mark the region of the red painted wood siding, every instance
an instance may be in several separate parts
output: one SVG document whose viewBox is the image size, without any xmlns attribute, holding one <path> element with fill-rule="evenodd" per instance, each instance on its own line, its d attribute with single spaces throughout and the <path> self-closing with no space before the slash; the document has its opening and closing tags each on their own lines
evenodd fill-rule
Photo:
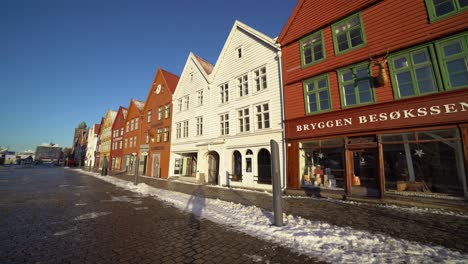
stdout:
<svg viewBox="0 0 468 264">
<path fill-rule="evenodd" d="M 113 169 L 112 158 L 120 158 L 120 167 L 116 169 L 121 169 L 122 162 L 123 158 L 123 137 L 124 137 L 121 133 L 121 128 L 125 128 L 125 118 L 123 114 L 123 110 L 127 111 L 127 109 L 122 107 L 120 107 L 117 113 L 117 115 L 114 121 L 111 132 L 111 139 L 112 137 L 110 148 L 110 154 L 109 167 Z M 114 130 L 118 130 L 118 136 L 114 138 Z M 117 149 L 112 149 L 114 142 L 117 142 Z M 122 141 L 122 149 L 118 148 L 120 147 L 120 141 Z"/>
<path fill-rule="evenodd" d="M 283 61 L 284 98 L 285 102 L 285 119 L 287 120 L 304 116 L 305 114 L 304 99 L 302 87 L 302 81 L 324 73 L 329 73 L 333 110 L 341 109 L 336 70 L 345 66 L 368 60 L 371 53 L 375 59 L 384 56 L 388 48 L 392 52 L 405 49 L 414 46 L 425 43 L 466 30 L 468 23 L 468 12 L 463 12 L 451 17 L 430 24 L 424 0 L 389 0 L 387 1 L 379 1 L 360 10 L 367 41 L 367 45 L 339 56 L 334 56 L 334 50 L 330 22 L 304 27 L 302 33 L 293 33 L 300 37 L 312 33 L 308 28 L 323 28 L 324 41 L 326 52 L 326 60 L 322 62 L 302 69 L 300 61 L 300 49 L 298 40 L 289 44 L 282 43 Z M 393 92 L 391 86 L 381 87 L 375 89 L 377 103 L 386 102 L 393 100 Z M 324 16 L 337 17 L 344 17 L 342 11 L 336 8 L 336 14 L 324 12 Z M 302 9 L 303 14 L 298 14 L 298 22 L 300 17 L 310 15 L 309 11 Z M 338 1 L 326 1 L 322 5 L 326 5 L 330 10 L 329 6 Z M 373 66 L 373 76 L 377 76 L 378 68 Z M 369 4 L 370 2 L 360 1 L 362 5 Z M 351 12 L 346 15 L 355 14 Z M 327 21 L 317 19 L 316 21 Z"/>
</svg>

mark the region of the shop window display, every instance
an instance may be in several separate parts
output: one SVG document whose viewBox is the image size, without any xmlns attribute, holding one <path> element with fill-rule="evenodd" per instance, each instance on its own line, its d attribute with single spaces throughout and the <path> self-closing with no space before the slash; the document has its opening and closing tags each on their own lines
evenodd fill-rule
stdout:
<svg viewBox="0 0 468 264">
<path fill-rule="evenodd" d="M 301 185 L 304 187 L 313 187 L 313 186 L 329 188 L 344 188 L 345 184 L 345 175 L 344 140 L 340 138 L 336 139 L 315 141 L 304 143 L 302 145 L 302 149 L 300 150 L 301 160 L 300 164 L 301 168 Z"/>
<path fill-rule="evenodd" d="M 432 194 L 441 194 L 453 196 L 464 196 L 464 173 L 461 142 L 456 129 L 450 129 L 448 130 L 424 131 L 412 132 L 410 136 L 403 135 L 401 141 L 388 141 L 389 138 L 395 138 L 395 135 L 381 135 L 383 145 L 384 163 L 385 185 L 386 191 L 408 192 L 412 192 Z"/>
</svg>

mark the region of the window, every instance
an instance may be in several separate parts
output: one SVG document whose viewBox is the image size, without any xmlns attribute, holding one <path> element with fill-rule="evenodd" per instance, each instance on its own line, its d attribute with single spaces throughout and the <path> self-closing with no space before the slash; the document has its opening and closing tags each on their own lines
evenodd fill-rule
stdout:
<svg viewBox="0 0 468 264">
<path fill-rule="evenodd" d="M 127 148 L 128 146 L 128 138 L 125 138 L 124 141 L 124 148 Z"/>
<path fill-rule="evenodd" d="M 133 137 L 130 137 L 129 143 L 129 147 L 132 148 L 133 146 Z"/>
<path fill-rule="evenodd" d="M 302 67 L 308 66 L 321 61 L 325 59 L 325 51 L 323 43 L 323 32 L 321 31 L 312 34 L 300 40 L 301 58 L 301 63 Z"/>
<path fill-rule="evenodd" d="M 330 93 L 329 86 L 328 75 L 324 75 L 307 80 L 303 83 L 305 103 L 306 112 L 309 114 L 316 113 L 329 110 L 331 109 L 330 98 Z"/>
<path fill-rule="evenodd" d="M 129 121 L 127 121 L 126 124 L 126 132 L 129 132 Z"/>
<path fill-rule="evenodd" d="M 443 77 L 444 85 L 448 89 L 455 89 L 468 86 L 468 34 L 465 34 L 439 41 L 435 43 L 439 60 L 439 64 L 441 68 L 441 72 Z"/>
<path fill-rule="evenodd" d="M 146 135 L 145 143 L 148 144 L 149 144 L 150 138 L 149 134 Z"/>
<path fill-rule="evenodd" d="M 238 114 L 239 130 L 240 133 L 250 131 L 250 121 L 249 112 L 249 108 L 245 108 L 245 109 L 238 110 Z"/>
<path fill-rule="evenodd" d="M 196 126 L 196 135 L 199 136 L 203 135 L 203 116 L 202 118 L 201 116 L 196 118 L 197 123 Z"/>
<path fill-rule="evenodd" d="M 258 154 L 257 158 L 258 174 L 258 183 L 263 184 L 271 184 L 271 158 L 270 153 L 269 151 L 265 149 L 261 149 Z"/>
<path fill-rule="evenodd" d="M 467 10 L 468 8 L 468 1 L 464 0 L 426 0 L 426 5 L 429 17 L 431 22 L 432 22 L 448 17 Z"/>
<path fill-rule="evenodd" d="M 120 133 L 122 137 L 124 133 L 124 128 L 121 128 Z"/>
<path fill-rule="evenodd" d="M 135 121 L 133 118 L 131 121 L 130 131 L 133 131 L 134 129 Z"/>
<path fill-rule="evenodd" d="M 122 141 L 120 141 L 119 144 L 119 149 L 122 149 Z"/>
<path fill-rule="evenodd" d="M 162 134 L 162 130 L 163 129 L 159 128 L 157 130 L 157 142 L 161 142 Z"/>
<path fill-rule="evenodd" d="M 178 99 L 178 111 L 181 112 L 182 110 L 182 98 Z"/>
<path fill-rule="evenodd" d="M 189 108 L 189 97 L 188 95 L 184 97 L 184 110 L 188 110 Z"/>
<path fill-rule="evenodd" d="M 262 67 L 254 71 L 254 78 L 256 89 L 257 92 L 267 88 L 267 82 L 266 71 L 266 67 Z"/>
<path fill-rule="evenodd" d="M 162 120 L 163 112 L 163 108 L 164 107 L 160 106 L 158 108 L 158 120 Z"/>
<path fill-rule="evenodd" d="M 152 118 L 152 110 L 149 110 L 147 116 L 147 123 L 150 123 Z"/>
<path fill-rule="evenodd" d="M 236 151 L 233 152 L 233 174 L 231 180 L 236 181 L 240 181 L 242 178 L 242 156 L 240 152 L 236 150 Z"/>
<path fill-rule="evenodd" d="M 339 54 L 365 45 L 366 43 L 365 34 L 363 29 L 363 25 L 361 15 L 358 13 L 342 20 L 332 25 L 333 38 L 335 51 L 335 54 Z"/>
<path fill-rule="evenodd" d="M 137 146 L 137 136 L 134 136 L 134 146 Z"/>
<path fill-rule="evenodd" d="M 257 105 L 256 107 L 257 127 L 259 129 L 265 129 L 270 127 L 269 112 L 269 108 L 268 103 L 264 103 L 266 104 Z"/>
<path fill-rule="evenodd" d="M 225 113 L 227 114 L 224 114 L 220 115 L 220 121 L 221 135 L 228 135 L 229 133 L 229 114 Z"/>
<path fill-rule="evenodd" d="M 203 105 L 203 90 L 199 90 L 201 91 L 197 91 L 197 104 L 199 105 Z"/>
<path fill-rule="evenodd" d="M 167 104 L 165 107 L 165 118 L 169 118 L 170 116 L 170 104 Z"/>
<path fill-rule="evenodd" d="M 176 138 L 179 139 L 181 138 L 181 124 L 180 122 L 176 124 Z"/>
<path fill-rule="evenodd" d="M 229 100 L 228 83 L 224 83 L 226 84 L 222 84 L 220 87 L 221 103 L 227 103 Z"/>
<path fill-rule="evenodd" d="M 252 157 L 253 153 L 252 150 L 248 149 L 246 152 L 246 172 L 247 172 L 251 173 L 252 171 Z"/>
<path fill-rule="evenodd" d="M 242 54 L 243 56 L 242 51 L 242 47 L 240 47 L 236 49 L 237 53 L 237 58 L 242 58 Z"/>
<path fill-rule="evenodd" d="M 183 122 L 183 136 L 184 138 L 188 137 L 188 128 L 189 124 L 188 120 L 187 120 Z"/>
<path fill-rule="evenodd" d="M 390 56 L 388 61 L 394 90 L 395 98 L 402 98 L 432 93 L 438 90 L 434 69 L 432 62 L 433 50 L 429 45 L 424 47 Z"/>
<path fill-rule="evenodd" d="M 245 96 L 248 95 L 248 78 L 247 74 L 246 74 L 242 76 L 237 78 L 238 85 L 239 97 Z"/>
<path fill-rule="evenodd" d="M 137 117 L 135 120 L 135 130 L 138 130 L 139 123 L 139 119 Z"/>
<path fill-rule="evenodd" d="M 374 102 L 374 92 L 371 83 L 372 77 L 370 73 L 370 66 L 367 62 L 366 64 L 355 65 L 339 70 L 338 71 L 338 75 L 342 105 L 344 107 Z"/>
<path fill-rule="evenodd" d="M 168 142 L 169 140 L 169 127 L 165 127 L 164 130 L 164 142 Z"/>
</svg>

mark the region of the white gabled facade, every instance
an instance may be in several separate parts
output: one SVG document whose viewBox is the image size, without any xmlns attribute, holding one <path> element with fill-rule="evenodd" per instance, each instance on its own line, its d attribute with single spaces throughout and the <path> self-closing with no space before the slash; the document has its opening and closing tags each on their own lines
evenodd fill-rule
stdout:
<svg viewBox="0 0 468 264">
<path fill-rule="evenodd" d="M 220 159 L 219 169 L 220 173 L 220 184 L 224 185 L 260 189 L 271 189 L 270 140 L 276 140 L 280 146 L 280 157 L 282 156 L 282 127 L 280 65 L 279 56 L 280 49 L 273 39 L 236 20 L 211 75 L 212 80 L 210 117 L 211 123 L 210 137 L 212 142 L 225 142 L 212 147 L 219 153 Z M 280 158 L 280 168 L 283 169 L 282 158 Z M 227 119 L 229 123 L 229 131 L 226 130 Z"/>
<path fill-rule="evenodd" d="M 172 153 L 196 153 L 196 166 L 191 169 L 197 173 L 188 176 L 195 176 L 198 182 L 257 189 L 271 189 L 270 139 L 278 142 L 280 146 L 280 157 L 282 157 L 282 125 L 280 68 L 280 49 L 273 39 L 236 20 L 226 41 L 214 68 L 207 79 L 198 70 L 194 76 L 191 69 L 199 69 L 196 58 L 189 57 L 183 72 L 173 101 L 174 105 Z M 197 108 L 197 91 L 206 86 L 203 106 Z M 197 136 L 196 117 L 203 116 L 203 135 Z M 171 158 L 171 172 L 178 168 L 174 159 L 179 158 L 178 166 L 186 167 L 190 165 L 180 161 L 180 156 Z M 188 136 L 183 138 L 184 119 L 189 121 Z M 184 98 L 189 95 L 190 106 L 188 111 L 184 111 Z M 182 138 L 177 138 L 178 122 L 180 125 Z M 182 111 L 178 113 L 178 104 L 182 97 Z M 282 159 L 279 167 L 283 168 Z"/>
<path fill-rule="evenodd" d="M 214 66 L 192 53 L 190 53 L 187 60 L 175 91 L 172 102 L 173 108 L 171 142 L 171 155 L 169 169 L 169 176 L 181 176 L 192 177 L 196 179 L 200 182 L 205 182 L 201 179 L 200 172 L 200 167 L 202 167 L 199 162 L 200 157 L 198 144 L 203 144 L 208 138 L 207 132 L 210 128 L 208 118 L 208 113 L 210 108 L 209 87 L 209 76 Z"/>
<path fill-rule="evenodd" d="M 96 148 L 98 136 L 97 131 L 96 132 L 97 125 L 96 124 L 89 128 L 88 127 L 87 142 L 87 148 L 86 155 L 85 159 L 86 159 L 85 165 L 88 166 L 94 166 Z"/>
</svg>

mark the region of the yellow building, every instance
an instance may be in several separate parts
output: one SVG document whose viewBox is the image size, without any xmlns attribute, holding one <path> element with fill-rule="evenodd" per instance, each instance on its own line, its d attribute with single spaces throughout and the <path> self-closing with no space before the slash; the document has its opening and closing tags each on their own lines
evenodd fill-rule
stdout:
<svg viewBox="0 0 468 264">
<path fill-rule="evenodd" d="M 117 114 L 117 112 L 112 110 L 108 110 L 106 113 L 103 124 L 100 131 L 100 145 L 99 149 L 100 153 L 100 162 L 99 160 L 100 167 L 102 167 L 104 158 L 106 158 L 109 163 L 110 156 L 111 134 L 112 126 Z"/>
</svg>

